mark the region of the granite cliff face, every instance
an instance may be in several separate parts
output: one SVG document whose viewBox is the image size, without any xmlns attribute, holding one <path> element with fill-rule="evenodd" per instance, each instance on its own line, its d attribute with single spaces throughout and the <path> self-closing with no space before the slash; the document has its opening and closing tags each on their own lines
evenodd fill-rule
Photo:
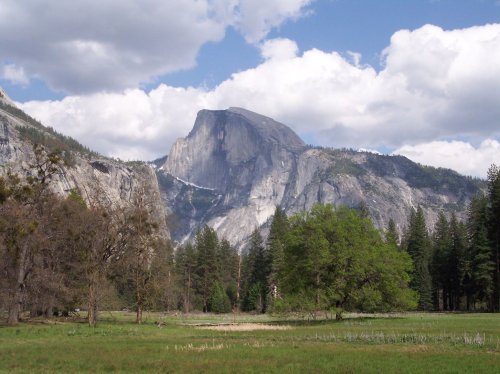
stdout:
<svg viewBox="0 0 500 374">
<path fill-rule="evenodd" d="M 169 233 L 166 225 L 165 212 L 155 172 L 150 166 L 143 163 L 126 164 L 91 153 L 85 154 L 77 152 L 71 152 L 71 161 L 69 165 L 62 166 L 59 173 L 53 177 L 49 184 L 58 195 L 65 196 L 72 190 L 76 191 L 88 202 L 92 203 L 96 202 L 112 207 L 125 207 L 131 204 L 135 193 L 147 194 L 154 204 L 154 213 L 160 224 L 161 235 L 169 238 Z M 12 107 L 11 102 L 5 101 L 0 104 L 0 176 L 10 171 L 22 175 L 30 175 L 34 173 L 33 168 L 35 157 L 32 143 L 29 138 L 42 136 L 50 140 L 54 135 L 49 130 L 38 124 L 20 111 Z"/>
<path fill-rule="evenodd" d="M 235 243 L 243 242 L 252 230 L 264 224 L 273 213 L 276 205 L 282 202 L 296 166 L 296 155 L 300 153 L 305 146 L 301 139 L 287 127 L 266 117 L 238 108 L 231 108 L 225 111 L 200 111 L 193 129 L 187 138 L 178 140 L 174 145 L 161 171 L 160 181 L 170 174 L 174 179 L 170 185 L 163 183 L 168 208 L 181 223 L 179 230 L 173 229 L 176 234 L 176 239 L 189 236 L 201 224 L 207 223 L 215 228 L 220 234 Z"/>
<path fill-rule="evenodd" d="M 189 135 L 175 143 L 168 156 L 150 165 L 142 163 L 124 163 L 99 156 L 87 150 L 71 152 L 71 161 L 52 181 L 52 189 L 63 196 L 76 189 L 87 201 L 97 201 L 114 206 L 125 206 L 131 203 L 135 193 L 146 195 L 152 200 L 166 236 L 170 235 L 176 242 L 183 242 L 191 238 L 202 225 L 207 224 L 215 228 L 219 234 L 241 249 L 255 228 L 266 226 L 277 205 L 281 205 L 288 214 L 310 209 L 316 202 L 348 205 L 355 208 L 364 205 L 379 228 L 384 229 L 391 217 L 401 230 L 405 228 L 410 207 L 423 206 L 429 228 L 434 227 L 439 211 L 454 212 L 460 217 L 464 217 L 466 205 L 472 196 L 485 187 L 480 182 L 461 176 L 453 171 L 422 166 L 400 156 L 386 156 L 363 152 L 309 147 L 288 127 L 269 118 L 240 108 L 216 111 L 204 110 L 199 112 L 193 128 Z M 32 173 L 34 154 L 30 138 L 42 135 L 48 139 L 61 136 L 35 122 L 19 110 L 4 92 L 0 90 L 0 175 L 10 170 L 23 175 Z M 167 229 L 165 213 L 170 216 Z"/>
<path fill-rule="evenodd" d="M 441 209 L 463 216 L 467 202 L 481 189 L 481 184 L 452 171 L 421 166 L 401 156 L 386 156 L 363 152 L 307 147 L 297 135 L 284 125 L 271 119 L 243 109 L 232 108 L 223 111 L 200 111 L 191 134 L 175 143 L 166 161 L 156 171 L 167 209 L 172 214 L 171 229 L 173 238 L 180 242 L 187 240 L 202 224 L 208 224 L 234 244 L 241 247 L 255 228 L 264 225 L 272 215 L 276 205 L 280 205 L 290 214 L 311 208 L 316 202 L 348 205 L 352 207 L 366 206 L 376 225 L 384 229 L 391 217 L 401 230 L 405 227 L 410 207 L 423 206 L 429 227 L 433 226 Z"/>
</svg>

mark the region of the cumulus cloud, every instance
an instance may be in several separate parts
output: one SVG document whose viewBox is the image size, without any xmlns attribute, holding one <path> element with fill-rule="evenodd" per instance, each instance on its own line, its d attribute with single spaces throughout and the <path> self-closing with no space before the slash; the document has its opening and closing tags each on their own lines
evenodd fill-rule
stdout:
<svg viewBox="0 0 500 374">
<path fill-rule="evenodd" d="M 459 141 L 437 141 L 415 145 L 406 145 L 394 151 L 394 154 L 402 155 L 422 164 L 453 169 L 463 174 L 480 177 L 485 177 L 488 169 L 492 163 L 500 166 L 500 142 L 493 139 L 485 139 L 477 148 L 467 142 Z"/>
<path fill-rule="evenodd" d="M 303 9 L 308 5 L 314 1 L 312 0 L 241 0 L 239 3 L 236 23 L 237 27 L 241 30 L 247 41 L 255 43 L 264 38 L 271 29 L 281 24 L 288 19 L 297 19 L 307 14 Z"/>
<path fill-rule="evenodd" d="M 22 108 L 45 124 L 50 125 L 62 133 L 69 135 L 102 154 L 128 160 L 152 160 L 168 153 L 169 148 L 177 138 L 186 136 L 193 124 L 198 110 L 207 106 L 205 92 L 191 88 L 175 88 L 161 85 L 148 94 L 139 89 L 127 90 L 119 94 L 111 94 L 101 93 L 83 96 L 69 96 L 60 101 L 40 102 L 29 102 L 21 105 Z"/>
<path fill-rule="evenodd" d="M 26 85 L 29 83 L 29 79 L 26 74 L 23 68 L 15 65 L 16 64 L 6 64 L 3 66 L 3 70 L 0 76 L 1 78 L 11 82 L 11 83 L 21 85 Z"/>
<path fill-rule="evenodd" d="M 297 44 L 293 41 L 288 39 L 279 38 L 265 41 L 260 47 L 262 57 L 266 60 L 276 59 L 281 60 L 287 60 L 296 57 L 298 52 L 298 48 Z"/>
<path fill-rule="evenodd" d="M 251 1 L 247 0 L 155 0 L 133 1 L 101 0 L 44 1 L 32 0 L 3 0 L 0 10 L 0 49 L 6 61 L 0 60 L 0 64 L 16 64 L 18 73 L 22 68 L 26 77 L 37 77 L 48 83 L 52 88 L 78 94 L 96 92 L 103 90 L 112 91 L 134 88 L 140 84 L 152 81 L 155 77 L 194 66 L 200 46 L 210 41 L 220 41 L 224 36 L 225 30 L 229 25 L 239 29 L 249 41 L 258 42 L 274 27 L 278 26 L 287 19 L 299 17 L 310 0 Z M 13 69 L 6 65 L 5 69 Z"/>
<path fill-rule="evenodd" d="M 446 31 L 434 26 L 426 26 L 413 31 L 403 30 L 395 33 L 384 53 L 384 68 L 380 71 L 361 63 L 362 57 L 351 53 L 347 55 L 313 49 L 300 53 L 295 42 L 287 39 L 276 39 L 261 43 L 261 51 L 264 61 L 256 67 L 235 74 L 212 90 L 198 89 L 176 89 L 162 85 L 148 94 L 138 90 L 126 91 L 122 94 L 69 97 L 60 102 L 47 103 L 39 102 L 27 103 L 23 107 L 39 119 L 63 132 L 80 139 L 98 127 L 99 137 L 87 136 L 87 144 L 106 154 L 114 154 L 124 158 L 127 154 L 146 159 L 167 153 L 174 138 L 186 135 L 192 126 L 195 114 L 201 108 L 217 109 L 239 106 L 268 115 L 290 126 L 310 142 L 328 146 L 376 149 L 398 149 L 401 153 L 404 145 L 417 146 L 439 140 L 460 139 L 467 143 L 475 144 L 487 138 L 493 142 L 500 139 L 500 81 L 500 24 L 458 30 Z M 464 169 L 451 162 L 451 158 L 442 156 L 443 164 L 469 174 L 483 175 L 479 163 Z M 477 151 L 484 156 L 484 163 L 488 165 L 494 161 L 492 146 L 481 146 Z M 110 111 L 115 104 L 120 110 Z M 451 143 L 455 150 L 459 144 Z"/>
</svg>

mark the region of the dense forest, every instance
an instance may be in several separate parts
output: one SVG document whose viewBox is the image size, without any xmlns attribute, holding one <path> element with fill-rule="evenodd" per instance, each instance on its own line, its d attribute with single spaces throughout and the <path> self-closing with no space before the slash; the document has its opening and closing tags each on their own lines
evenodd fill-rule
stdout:
<svg viewBox="0 0 500 374">
<path fill-rule="evenodd" d="M 295 314 L 315 318 L 319 314 L 340 319 L 344 311 L 458 310 L 499 311 L 500 169 L 494 165 L 489 169 L 487 194 L 475 197 L 469 205 L 467 221 L 461 223 L 455 216 L 442 213 L 434 229 L 427 227 L 421 207 L 411 211 L 405 233 L 401 239 L 392 220 L 384 234 L 376 229 L 364 209 L 355 210 L 343 206 L 317 205 L 310 211 L 288 217 L 280 207 L 276 208 L 266 241 L 256 227 L 247 248 L 241 254 L 211 228 L 205 225 L 192 241 L 173 250 L 171 244 L 161 235 L 151 202 L 140 191 L 134 195 L 132 207 L 122 208 L 106 206 L 96 201 L 85 202 L 75 190 L 64 199 L 53 194 L 48 185 L 52 176 L 59 172 L 62 162 L 61 153 L 38 146 L 35 150 L 34 176 L 23 178 L 10 173 L 0 178 L 0 305 L 9 324 L 16 324 L 23 317 L 66 315 L 84 312 L 90 325 L 96 325 L 99 310 L 133 309 L 140 324 L 144 310 L 173 310 L 224 313 L 240 310 L 257 313 Z"/>
</svg>

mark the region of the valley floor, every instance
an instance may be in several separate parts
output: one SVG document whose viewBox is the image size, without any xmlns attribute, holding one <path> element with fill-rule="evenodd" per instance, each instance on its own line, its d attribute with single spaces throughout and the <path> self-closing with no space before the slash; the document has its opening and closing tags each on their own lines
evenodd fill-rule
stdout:
<svg viewBox="0 0 500 374">
<path fill-rule="evenodd" d="M 233 373 L 260 372 L 320 373 L 324 372 L 353 373 L 496 373 L 500 365 L 500 314 L 427 314 L 419 313 L 388 315 L 347 315 L 343 321 L 322 320 L 314 321 L 287 319 L 258 315 L 148 314 L 143 325 L 133 324 L 134 314 L 119 312 L 102 312 L 100 325 L 92 329 L 82 321 L 54 321 L 40 320 L 25 322 L 13 327 L 0 324 L 0 372 L 18 373 L 87 372 L 112 372 Z"/>
</svg>

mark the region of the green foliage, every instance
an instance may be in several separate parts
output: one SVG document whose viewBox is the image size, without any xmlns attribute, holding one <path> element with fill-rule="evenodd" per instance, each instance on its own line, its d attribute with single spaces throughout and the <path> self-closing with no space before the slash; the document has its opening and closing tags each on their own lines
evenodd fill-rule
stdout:
<svg viewBox="0 0 500 374">
<path fill-rule="evenodd" d="M 409 290 L 408 285 L 410 278 L 408 273 L 412 268 L 410 257 L 405 253 L 399 251 L 394 247 L 384 243 L 379 233 L 368 218 L 362 217 L 354 210 L 341 206 L 335 211 L 331 205 L 318 205 L 307 213 L 302 213 L 291 218 L 291 230 L 285 252 L 285 274 L 282 282 L 284 297 L 293 299 L 298 295 L 309 305 L 314 305 L 314 310 L 335 310 L 339 316 L 344 309 L 351 310 L 377 310 L 406 309 L 415 307 L 415 294 Z"/>
<path fill-rule="evenodd" d="M 252 233 L 247 255 L 244 259 L 242 267 L 243 277 L 243 302 L 242 309 L 248 311 L 255 310 L 262 313 L 266 312 L 267 304 L 267 297 L 268 289 L 267 280 L 269 273 L 269 264 L 268 255 L 263 243 L 262 236 L 257 229 Z"/>
<path fill-rule="evenodd" d="M 194 309 L 200 309 L 205 312 L 212 311 L 214 292 L 216 297 L 218 313 L 222 313 L 221 304 L 226 308 L 226 300 L 230 309 L 238 303 L 238 292 L 237 281 L 239 269 L 239 255 L 226 239 L 219 240 L 214 230 L 206 225 L 196 235 L 194 244 L 189 243 L 177 249 L 174 260 L 175 280 L 178 292 L 178 307 L 188 312 Z"/>
<path fill-rule="evenodd" d="M 329 167 L 326 171 L 327 175 L 332 176 L 340 174 L 352 175 L 358 177 L 364 175 L 367 171 L 360 165 L 356 163 L 347 157 L 340 157 L 335 159 L 333 165 Z"/>
<path fill-rule="evenodd" d="M 431 251 L 431 242 L 429 238 L 423 211 L 420 206 L 416 211 L 412 209 L 409 220 L 408 232 L 406 234 L 404 247 L 413 260 L 414 268 L 412 279 L 410 283 L 411 288 L 417 292 L 419 296 L 419 301 L 418 306 L 420 310 L 432 310 L 432 280 L 430 271 Z"/>
<path fill-rule="evenodd" d="M 399 244 L 399 236 L 396 225 L 393 219 L 391 218 L 388 223 L 388 225 L 387 229 L 385 233 L 385 242 L 389 245 L 393 246 L 394 248 L 398 248 Z"/>
<path fill-rule="evenodd" d="M 490 257 L 494 264 L 493 277 L 493 291 L 491 303 L 491 310 L 498 312 L 500 311 L 500 167 L 493 164 L 489 169 L 487 174 L 488 180 L 488 198 L 489 202 L 488 211 L 488 220 L 487 224 L 489 233 L 489 237 L 491 248 Z"/>
<path fill-rule="evenodd" d="M 84 199 L 76 190 L 72 189 L 69 194 L 68 193 L 67 199 L 75 202 L 81 206 L 81 207 L 86 208 L 87 206 L 87 205 Z"/>
<path fill-rule="evenodd" d="M 228 313 L 232 311 L 231 305 L 231 301 L 228 295 L 224 289 L 221 282 L 216 282 L 211 292 L 208 307 L 208 311 L 215 313 Z"/>
</svg>

